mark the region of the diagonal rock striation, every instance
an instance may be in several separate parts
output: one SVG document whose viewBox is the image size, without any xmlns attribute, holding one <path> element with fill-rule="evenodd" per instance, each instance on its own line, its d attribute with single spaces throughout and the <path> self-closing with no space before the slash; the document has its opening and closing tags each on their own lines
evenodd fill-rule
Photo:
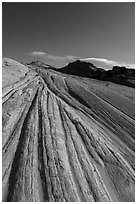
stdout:
<svg viewBox="0 0 137 204">
<path fill-rule="evenodd" d="M 134 201 L 135 197 L 135 164 L 134 153 L 135 149 L 134 124 L 134 89 L 118 85 L 112 84 L 106 86 L 106 82 L 91 80 L 59 73 L 53 70 L 46 69 L 39 67 L 36 71 L 29 68 L 28 72 L 18 80 L 3 87 L 3 129 L 2 150 L 3 158 L 2 163 L 3 167 L 2 169 L 3 183 L 2 187 L 3 193 L 3 201 L 16 202 L 94 202 L 121 201 L 125 202 Z M 119 101 L 115 100 L 118 96 Z"/>
</svg>

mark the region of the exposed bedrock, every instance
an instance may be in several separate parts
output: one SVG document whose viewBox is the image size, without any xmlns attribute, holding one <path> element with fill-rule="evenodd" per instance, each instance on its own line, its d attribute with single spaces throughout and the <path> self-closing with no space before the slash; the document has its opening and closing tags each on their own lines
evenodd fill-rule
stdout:
<svg viewBox="0 0 137 204">
<path fill-rule="evenodd" d="M 37 202 L 41 201 L 60 202 L 90 202 L 123 201 L 125 202 L 134 201 L 134 191 L 135 181 L 134 173 L 135 169 L 134 160 L 134 151 L 135 147 L 134 132 L 134 101 L 132 93 L 134 89 L 113 84 L 106 86 L 106 82 L 102 82 L 64 75 L 51 70 L 40 69 L 38 74 L 33 72 L 33 75 L 27 74 L 22 79 L 3 88 L 3 129 L 2 150 L 3 156 L 2 161 L 3 189 L 3 201 L 16 202 Z"/>
</svg>

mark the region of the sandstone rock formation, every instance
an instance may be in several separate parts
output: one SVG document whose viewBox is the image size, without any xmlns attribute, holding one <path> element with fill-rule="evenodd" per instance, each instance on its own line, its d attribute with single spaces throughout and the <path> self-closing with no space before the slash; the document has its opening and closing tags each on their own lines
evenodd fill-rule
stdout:
<svg viewBox="0 0 137 204">
<path fill-rule="evenodd" d="M 134 154 L 135 150 L 134 123 L 134 89 L 127 87 L 118 85 L 108 82 L 103 82 L 92 79 L 83 78 L 60 73 L 53 70 L 40 67 L 35 70 L 16 62 L 5 59 L 3 69 L 8 65 L 6 74 L 10 74 L 13 64 L 17 63 L 16 70 L 23 70 L 21 75 L 16 74 L 16 78 L 12 79 L 11 83 L 4 83 L 2 100 L 3 108 L 2 158 L 3 182 L 2 186 L 3 190 L 3 201 L 17 202 L 21 201 L 30 202 L 46 201 L 57 202 L 70 201 L 68 202 L 121 201 L 134 201 L 135 175 Z"/>
<path fill-rule="evenodd" d="M 124 67 L 117 66 L 113 66 L 112 70 L 107 70 L 100 68 L 98 68 L 93 64 L 92 63 L 78 60 L 76 61 L 75 61 L 62 68 L 58 69 L 61 73 L 64 73 L 79 76 L 85 77 L 92 78 L 105 81 L 109 81 L 114 83 L 123 85 L 131 87 L 135 87 L 135 69 L 128 68 Z M 37 64 L 36 62 L 35 64 Z"/>
</svg>

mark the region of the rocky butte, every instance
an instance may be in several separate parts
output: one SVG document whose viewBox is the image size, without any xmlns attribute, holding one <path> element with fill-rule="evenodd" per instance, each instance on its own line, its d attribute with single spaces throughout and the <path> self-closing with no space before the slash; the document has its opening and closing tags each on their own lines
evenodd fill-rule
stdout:
<svg viewBox="0 0 137 204">
<path fill-rule="evenodd" d="M 2 128 L 2 190 L 3 201 L 8 202 L 106 202 L 110 201 L 129 202 L 135 201 L 135 106 L 134 71 L 124 68 L 114 67 L 109 71 L 97 68 L 93 64 L 79 61 L 74 62 L 59 70 L 41 62 L 33 62 L 25 65 L 16 61 L 4 57 L 3 62 L 2 119 L 3 130 Z"/>
</svg>

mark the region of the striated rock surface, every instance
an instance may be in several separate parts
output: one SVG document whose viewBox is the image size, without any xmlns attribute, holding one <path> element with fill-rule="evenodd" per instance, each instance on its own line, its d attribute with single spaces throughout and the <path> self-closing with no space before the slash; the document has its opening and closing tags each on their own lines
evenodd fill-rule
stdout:
<svg viewBox="0 0 137 204">
<path fill-rule="evenodd" d="M 2 151 L 3 155 L 2 160 L 3 190 L 3 201 L 18 202 L 42 202 L 46 201 L 55 202 L 90 202 L 123 201 L 125 202 L 134 201 L 135 194 L 134 190 L 135 186 L 135 163 L 134 159 L 135 145 L 134 120 L 134 89 L 127 87 L 118 85 L 108 82 L 103 82 L 91 79 L 71 76 L 46 69 L 40 67 L 35 70 L 25 67 L 29 71 L 24 73 L 18 79 L 14 79 L 11 84 L 3 86 L 3 95 L 2 99 L 3 105 L 3 120 Z M 11 70 L 13 62 L 10 62 Z M 19 63 L 17 68 L 20 69 Z"/>
<path fill-rule="evenodd" d="M 17 81 L 29 71 L 28 67 L 27 67 L 22 64 L 18 62 L 8 58 L 4 58 L 2 64 L 2 85 L 3 87 L 8 86 L 16 82 Z"/>
<path fill-rule="evenodd" d="M 113 66 L 113 69 L 111 70 L 106 71 L 106 70 L 102 68 L 98 68 L 93 64 L 92 63 L 79 60 L 70 63 L 66 66 L 57 70 L 58 71 L 62 73 L 68 74 L 85 77 L 91 78 L 104 81 L 109 81 L 118 84 L 126 86 L 135 88 L 135 69 L 128 68 L 124 67 L 117 66 Z M 36 61 L 35 65 L 37 65 L 38 66 Z"/>
</svg>

